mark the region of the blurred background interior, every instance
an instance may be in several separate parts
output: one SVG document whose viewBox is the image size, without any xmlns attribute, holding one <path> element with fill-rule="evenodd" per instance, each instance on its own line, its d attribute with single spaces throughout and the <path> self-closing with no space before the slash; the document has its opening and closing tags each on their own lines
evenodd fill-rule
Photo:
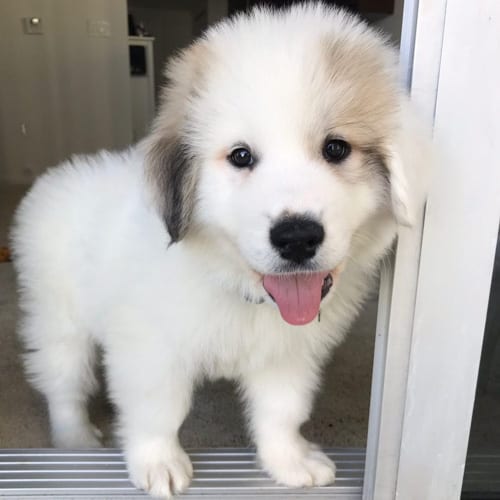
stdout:
<svg viewBox="0 0 500 500">
<path fill-rule="evenodd" d="M 162 69 L 167 58 L 189 43 L 210 25 L 225 17 L 259 3 L 281 6 L 292 2 L 281 1 L 225 0 L 0 0 L 0 248 L 0 448 L 41 447 L 49 446 L 47 418 L 44 402 L 25 382 L 20 361 L 21 348 L 15 336 L 16 310 L 15 278 L 9 256 L 8 229 L 15 206 L 37 176 L 47 168 L 75 154 L 93 153 L 101 149 L 122 149 L 146 135 L 157 106 L 159 90 L 163 84 Z M 377 301 L 376 290 L 344 344 L 335 352 L 326 370 L 326 377 L 312 420 L 303 430 L 309 437 L 327 446 L 365 447 L 366 442 Z M 182 440 L 185 446 L 249 446 L 239 403 L 230 383 L 223 381 L 200 388 L 192 412 L 182 430 Z M 476 451 L 500 450 L 500 370 L 498 338 L 500 333 L 498 312 L 499 282 L 495 278 L 493 288 L 470 445 Z M 358 13 L 375 26 L 387 32 L 395 45 L 399 44 L 402 24 L 403 0 L 347 0 L 334 2 Z M 110 424 L 112 409 L 102 394 L 92 404 L 92 418 L 106 430 L 106 444 L 113 445 Z M 57 246 L 57 234 L 47 234 Z"/>
</svg>

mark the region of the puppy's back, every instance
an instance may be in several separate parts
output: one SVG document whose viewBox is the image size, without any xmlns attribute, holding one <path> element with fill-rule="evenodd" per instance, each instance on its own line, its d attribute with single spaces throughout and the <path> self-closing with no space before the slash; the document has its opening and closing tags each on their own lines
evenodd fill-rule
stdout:
<svg viewBox="0 0 500 500">
<path fill-rule="evenodd" d="M 16 210 L 10 236 L 22 297 L 39 300 L 62 289 L 84 271 L 86 265 L 94 265 L 99 260 L 103 239 L 116 223 L 117 217 L 137 194 L 141 163 L 136 151 L 128 151 L 122 154 L 103 152 L 93 156 L 77 156 L 49 170 L 37 179 Z"/>
</svg>

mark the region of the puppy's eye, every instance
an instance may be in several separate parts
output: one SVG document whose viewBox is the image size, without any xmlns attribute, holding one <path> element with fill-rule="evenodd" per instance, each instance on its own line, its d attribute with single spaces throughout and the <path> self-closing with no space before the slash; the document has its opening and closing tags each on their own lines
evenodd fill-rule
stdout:
<svg viewBox="0 0 500 500">
<path fill-rule="evenodd" d="M 243 147 L 240 147 L 233 150 L 228 157 L 229 162 L 234 166 L 238 168 L 247 168 L 252 166 L 254 162 L 254 159 L 251 153 L 248 149 Z"/>
<path fill-rule="evenodd" d="M 337 164 L 341 162 L 348 157 L 351 152 L 351 148 L 350 144 L 345 141 L 341 139 L 328 139 L 325 143 L 323 147 L 323 155 L 325 159 L 329 162 Z"/>
</svg>

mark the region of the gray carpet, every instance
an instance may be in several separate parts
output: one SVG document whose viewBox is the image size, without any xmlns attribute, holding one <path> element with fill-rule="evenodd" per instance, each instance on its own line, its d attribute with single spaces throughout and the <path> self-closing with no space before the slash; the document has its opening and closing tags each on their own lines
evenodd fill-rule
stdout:
<svg viewBox="0 0 500 500">
<path fill-rule="evenodd" d="M 347 340 L 335 353 L 326 370 L 324 386 L 318 398 L 313 418 L 304 428 L 305 435 L 322 445 L 339 446 L 365 446 L 367 428 L 376 307 L 376 302 L 371 300 Z M 40 447 L 49 446 L 46 408 L 42 397 L 32 390 L 24 380 L 20 359 L 21 350 L 15 334 L 16 309 L 15 280 L 12 263 L 2 263 L 0 270 L 0 447 Z M 205 385 L 196 394 L 193 408 L 181 431 L 181 440 L 186 447 L 223 446 L 246 446 L 250 444 L 245 428 L 240 404 L 231 383 L 223 381 Z M 7 230 L 14 209 L 24 190 L 20 188 L 5 187 L 0 187 L 0 246 L 5 245 Z M 107 444 L 111 445 L 111 431 L 112 409 L 102 394 L 91 403 L 91 419 L 106 432 Z"/>
</svg>

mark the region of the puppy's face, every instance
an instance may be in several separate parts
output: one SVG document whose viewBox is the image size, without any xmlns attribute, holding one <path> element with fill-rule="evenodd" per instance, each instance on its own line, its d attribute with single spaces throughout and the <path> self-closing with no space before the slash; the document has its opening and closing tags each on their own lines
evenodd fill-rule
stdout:
<svg viewBox="0 0 500 500">
<path fill-rule="evenodd" d="M 262 12 L 218 27 L 171 64 L 169 75 L 171 79 L 150 143 L 149 163 L 157 197 L 173 240 L 179 240 L 190 232 L 202 232 L 233 247 L 251 269 L 262 276 L 262 286 L 277 304 L 284 319 L 293 324 L 306 324 L 317 316 L 321 299 L 328 293 L 333 278 L 349 255 L 353 238 L 365 223 L 382 211 L 399 210 L 395 215 L 405 219 L 407 209 L 403 198 L 390 183 L 405 184 L 394 158 L 394 140 L 399 125 L 400 101 L 391 53 L 377 37 L 362 24 L 338 12 L 302 7 L 283 17 Z"/>
</svg>

